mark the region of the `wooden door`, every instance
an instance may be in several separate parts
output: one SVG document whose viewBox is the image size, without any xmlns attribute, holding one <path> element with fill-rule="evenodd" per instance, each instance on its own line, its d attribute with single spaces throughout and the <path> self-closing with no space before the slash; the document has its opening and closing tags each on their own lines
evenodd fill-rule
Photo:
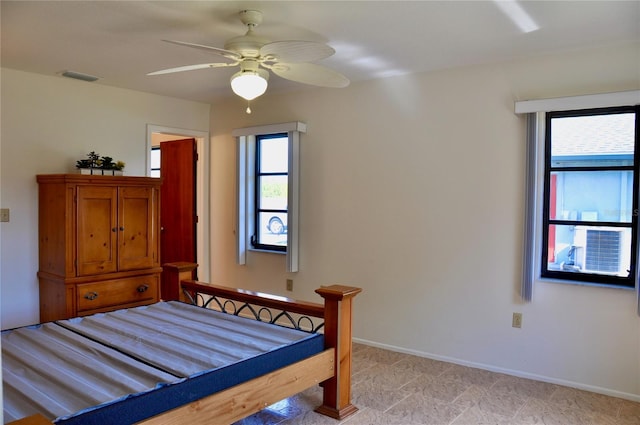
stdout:
<svg viewBox="0 0 640 425">
<path fill-rule="evenodd" d="M 117 186 L 103 186 L 99 187 L 78 185 L 77 190 L 77 272 L 78 276 L 92 275 L 113 272 L 117 271 Z"/>
<path fill-rule="evenodd" d="M 158 266 L 158 249 L 156 229 L 158 217 L 156 216 L 158 197 L 157 191 L 151 187 L 120 187 L 118 193 L 118 267 L 119 271 L 140 269 Z"/>
<path fill-rule="evenodd" d="M 162 264 L 181 261 L 196 262 L 196 226 L 197 222 L 196 205 L 196 164 L 197 156 L 195 138 L 163 142 L 160 145 L 161 157 L 161 175 L 162 179 L 161 194 L 161 260 Z M 173 300 L 178 299 L 179 289 L 168 280 L 163 272 L 161 296 L 164 300 Z"/>
</svg>

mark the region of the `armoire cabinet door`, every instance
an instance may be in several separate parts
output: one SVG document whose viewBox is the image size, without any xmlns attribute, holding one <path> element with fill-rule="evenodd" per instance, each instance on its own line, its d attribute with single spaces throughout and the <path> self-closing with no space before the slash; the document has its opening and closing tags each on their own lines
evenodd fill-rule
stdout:
<svg viewBox="0 0 640 425">
<path fill-rule="evenodd" d="M 113 272 L 117 271 L 117 240 L 118 236 L 117 215 L 117 186 L 88 186 L 78 185 L 77 190 L 77 272 L 78 276 L 92 275 Z"/>
<path fill-rule="evenodd" d="M 158 237 L 156 230 L 158 223 L 158 190 L 148 187 L 121 187 L 119 191 L 118 204 L 119 204 L 118 217 L 119 230 L 118 235 L 118 267 L 119 271 L 140 269 L 158 266 Z"/>
</svg>

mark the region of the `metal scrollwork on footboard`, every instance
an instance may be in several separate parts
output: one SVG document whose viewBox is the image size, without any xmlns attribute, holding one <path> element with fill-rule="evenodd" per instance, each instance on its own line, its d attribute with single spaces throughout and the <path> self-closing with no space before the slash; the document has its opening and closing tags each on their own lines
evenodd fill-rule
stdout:
<svg viewBox="0 0 640 425">
<path fill-rule="evenodd" d="M 322 404 L 314 411 L 341 421 L 359 410 L 351 402 L 352 348 L 352 317 L 354 297 L 361 292 L 361 288 L 336 284 L 320 287 L 314 291 L 324 300 L 322 304 L 294 300 L 289 298 L 204 283 L 193 280 L 193 271 L 198 266 L 194 263 L 180 262 L 163 265 L 163 278 L 166 282 L 164 299 L 171 300 L 179 297 L 180 301 L 187 302 L 238 316 L 247 316 L 259 321 L 285 325 L 291 328 L 324 332 L 324 351 L 292 366 L 304 363 L 305 370 L 309 366 L 309 362 L 324 358 L 325 363 L 318 366 L 311 366 L 310 370 L 316 371 L 329 369 L 332 376 L 324 375 L 315 379 L 315 383 L 322 382 Z M 301 380 L 296 377 L 295 381 L 287 378 L 291 383 L 285 386 L 290 389 Z M 266 388 L 272 388 L 272 375 L 264 375 L 268 377 Z M 179 419 L 183 419 L 184 413 L 181 409 Z M 189 412 L 201 411 L 189 407 Z M 228 403 L 228 398 L 225 394 L 224 402 Z M 181 287 L 181 291 L 173 291 Z M 303 388 L 296 388 L 297 392 Z"/>
<path fill-rule="evenodd" d="M 229 314 L 242 317 L 247 317 L 259 321 L 313 333 L 319 333 L 324 327 L 324 319 L 318 311 L 311 314 L 305 314 L 294 310 L 301 310 L 293 307 L 293 311 L 288 311 L 286 304 L 294 301 L 280 296 L 278 306 L 267 306 L 261 305 L 264 300 L 260 299 L 265 294 L 251 293 L 247 291 L 239 291 L 243 298 L 256 298 L 256 302 L 228 298 L 228 296 L 215 294 L 222 288 L 214 288 L 210 285 L 197 287 L 198 283 L 194 282 L 190 285 L 183 287 L 185 302 L 205 308 L 209 308 Z M 226 288 L 226 292 L 232 292 L 237 290 Z M 321 305 L 313 305 L 314 308 L 321 308 Z M 272 295 L 267 301 L 274 301 Z"/>
</svg>

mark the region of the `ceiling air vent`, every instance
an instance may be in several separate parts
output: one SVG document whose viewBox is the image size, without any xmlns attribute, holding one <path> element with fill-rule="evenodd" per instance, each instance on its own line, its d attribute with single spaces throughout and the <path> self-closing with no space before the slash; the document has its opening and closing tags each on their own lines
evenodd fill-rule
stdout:
<svg viewBox="0 0 640 425">
<path fill-rule="evenodd" d="M 61 73 L 62 76 L 70 78 L 84 81 L 91 82 L 98 81 L 99 77 L 94 76 L 77 72 L 68 70 Z"/>
</svg>

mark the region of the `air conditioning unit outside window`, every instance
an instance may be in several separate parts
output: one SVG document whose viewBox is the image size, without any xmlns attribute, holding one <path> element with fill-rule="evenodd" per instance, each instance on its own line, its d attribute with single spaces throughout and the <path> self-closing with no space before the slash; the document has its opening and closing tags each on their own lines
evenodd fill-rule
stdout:
<svg viewBox="0 0 640 425">
<path fill-rule="evenodd" d="M 628 276 L 630 265 L 630 248 L 631 230 L 627 228 L 583 226 L 575 226 L 574 244 L 576 249 L 575 254 L 575 265 L 579 267 L 581 272 L 604 274 L 622 276 Z"/>
</svg>

